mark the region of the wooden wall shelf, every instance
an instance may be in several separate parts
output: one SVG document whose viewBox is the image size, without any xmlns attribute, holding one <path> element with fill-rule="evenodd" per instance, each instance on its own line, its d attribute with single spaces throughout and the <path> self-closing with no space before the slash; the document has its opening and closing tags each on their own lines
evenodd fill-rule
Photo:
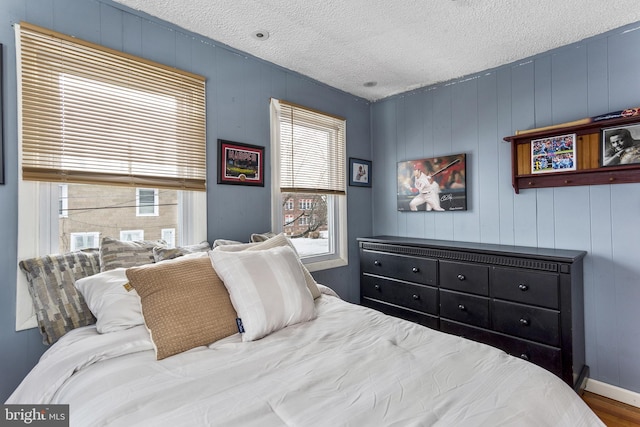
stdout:
<svg viewBox="0 0 640 427">
<path fill-rule="evenodd" d="M 539 130 L 527 131 L 511 136 L 505 137 L 504 140 L 511 143 L 512 161 L 512 184 L 516 194 L 522 189 L 590 185 L 629 183 L 640 182 L 640 164 L 600 167 L 601 135 L 603 129 L 640 123 L 640 116 L 636 116 L 592 121 L 587 119 L 549 128 L 543 128 Z M 531 141 L 537 139 L 576 133 L 576 149 L 577 161 L 576 170 L 572 171 L 531 174 Z"/>
</svg>

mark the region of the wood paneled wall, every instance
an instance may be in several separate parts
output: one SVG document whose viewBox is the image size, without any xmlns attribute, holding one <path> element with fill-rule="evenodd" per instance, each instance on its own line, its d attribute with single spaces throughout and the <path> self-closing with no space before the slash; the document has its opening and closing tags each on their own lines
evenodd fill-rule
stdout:
<svg viewBox="0 0 640 427">
<path fill-rule="evenodd" d="M 585 261 L 586 351 L 593 379 L 640 393 L 640 312 L 637 308 L 640 303 L 640 228 L 636 224 L 640 209 L 640 184 L 603 185 L 522 190 L 517 196 L 511 186 L 511 146 L 501 139 L 520 130 L 560 123 L 640 105 L 640 82 L 637 71 L 640 67 L 640 33 L 638 23 L 556 50 L 458 80 L 413 91 L 375 103 L 372 107 L 373 162 L 376 173 L 373 186 L 374 234 L 383 234 L 489 243 L 585 250 L 589 253 Z M 396 207 L 396 162 L 462 152 L 467 153 L 468 210 L 464 212 L 397 212 Z M 594 145 L 592 140 L 580 142 L 583 153 L 596 163 L 598 157 L 584 147 Z"/>
</svg>

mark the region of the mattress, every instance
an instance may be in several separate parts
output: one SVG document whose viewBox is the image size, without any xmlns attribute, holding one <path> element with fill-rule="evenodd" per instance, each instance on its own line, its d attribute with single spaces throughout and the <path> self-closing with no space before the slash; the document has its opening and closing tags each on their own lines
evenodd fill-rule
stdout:
<svg viewBox="0 0 640 427">
<path fill-rule="evenodd" d="M 604 425 L 569 386 L 546 370 L 489 346 L 437 331 L 341 300 L 323 286 L 323 295 L 315 300 L 317 317 L 313 320 L 288 326 L 257 341 L 243 342 L 239 334 L 158 361 L 147 329 L 143 325 L 112 333 L 98 334 L 94 325 L 78 328 L 68 333 L 49 349 L 8 400 L 7 404 L 69 404 L 72 426 L 362 426 L 600 426 Z"/>
</svg>

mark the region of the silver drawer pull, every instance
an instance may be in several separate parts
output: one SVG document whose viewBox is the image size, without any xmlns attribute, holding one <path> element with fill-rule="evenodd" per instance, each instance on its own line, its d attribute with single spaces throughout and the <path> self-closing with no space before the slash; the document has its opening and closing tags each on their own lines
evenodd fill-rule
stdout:
<svg viewBox="0 0 640 427">
<path fill-rule="evenodd" d="M 525 284 L 519 284 L 518 287 L 522 292 L 523 290 L 523 292 L 528 290 L 529 288 L 529 286 Z"/>
<path fill-rule="evenodd" d="M 381 288 L 382 287 L 378 284 L 375 284 L 374 287 L 375 290 L 380 290 Z"/>
<path fill-rule="evenodd" d="M 521 325 L 525 326 L 529 326 L 530 323 L 528 319 L 523 318 L 522 317 L 519 321 Z"/>
<path fill-rule="evenodd" d="M 462 274 L 458 274 L 457 277 L 458 280 L 463 281 L 467 278 Z"/>
<path fill-rule="evenodd" d="M 529 356 L 526 354 L 524 353 L 520 355 L 520 358 L 524 360 L 529 361 Z"/>
<path fill-rule="evenodd" d="M 420 271 L 418 267 L 413 267 L 412 270 L 413 273 L 418 273 Z"/>
<path fill-rule="evenodd" d="M 420 298 L 421 297 L 417 294 L 413 294 L 412 297 L 414 300 L 419 300 Z"/>
<path fill-rule="evenodd" d="M 458 307 L 458 309 L 462 311 L 466 311 L 466 306 L 462 304 L 459 304 Z"/>
<path fill-rule="evenodd" d="M 380 261 L 376 260 L 374 260 L 374 264 L 375 266 L 379 266 L 381 265 Z"/>
</svg>

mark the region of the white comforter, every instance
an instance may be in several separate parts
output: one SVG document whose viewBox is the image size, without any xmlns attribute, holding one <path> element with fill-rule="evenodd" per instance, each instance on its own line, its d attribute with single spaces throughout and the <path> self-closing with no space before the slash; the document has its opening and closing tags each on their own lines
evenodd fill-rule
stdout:
<svg viewBox="0 0 640 427">
<path fill-rule="evenodd" d="M 317 319 L 307 323 L 290 326 L 255 342 L 241 342 L 239 335 L 159 361 L 155 360 L 152 343 L 144 326 L 101 335 L 92 327 L 81 328 L 68 333 L 48 351 L 6 403 L 69 403 L 71 426 L 260 426 L 457 426 L 580 426 L 603 425 L 569 386 L 545 370 L 491 347 L 442 333 L 324 295 L 316 300 Z"/>
</svg>

